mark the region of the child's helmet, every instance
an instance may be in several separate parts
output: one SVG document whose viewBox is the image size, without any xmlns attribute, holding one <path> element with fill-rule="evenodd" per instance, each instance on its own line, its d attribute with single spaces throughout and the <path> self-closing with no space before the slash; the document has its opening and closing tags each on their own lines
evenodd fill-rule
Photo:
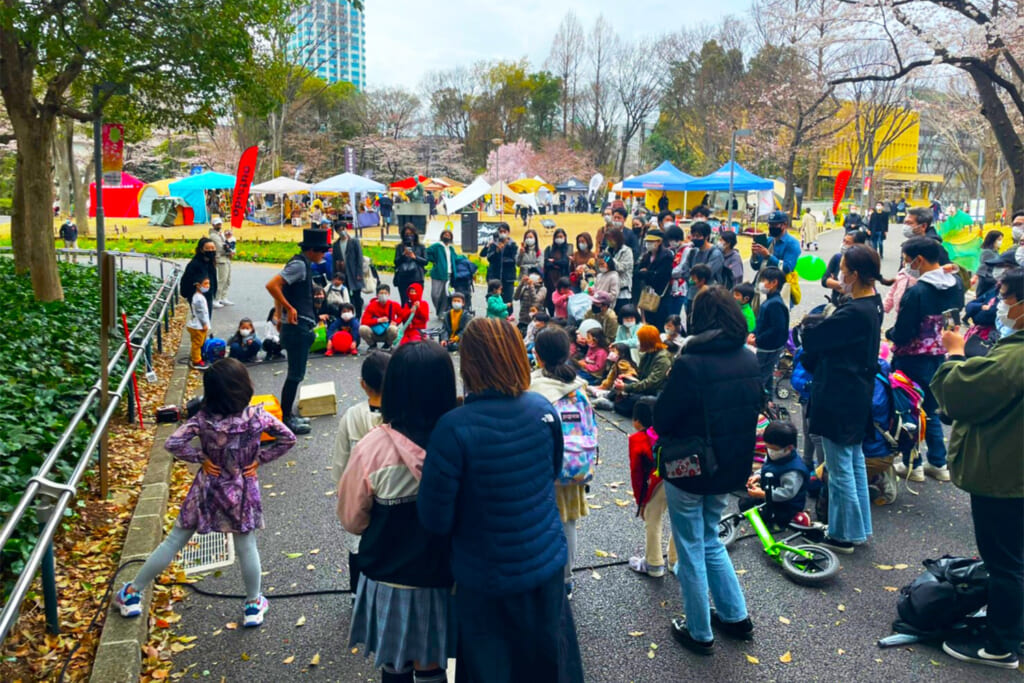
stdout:
<svg viewBox="0 0 1024 683">
<path fill-rule="evenodd" d="M 809 527 L 812 525 L 812 521 L 809 515 L 804 511 L 800 511 L 792 518 L 792 523 L 801 526 Z"/>
</svg>

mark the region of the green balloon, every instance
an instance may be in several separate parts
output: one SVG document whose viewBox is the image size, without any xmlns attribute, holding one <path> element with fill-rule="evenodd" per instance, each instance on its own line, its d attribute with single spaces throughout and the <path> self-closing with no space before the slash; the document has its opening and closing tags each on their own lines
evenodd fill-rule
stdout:
<svg viewBox="0 0 1024 683">
<path fill-rule="evenodd" d="M 827 270 L 827 265 L 825 261 L 817 255 L 805 254 L 798 259 L 796 264 L 795 271 L 801 279 L 809 281 L 815 281 L 820 280 Z"/>
</svg>

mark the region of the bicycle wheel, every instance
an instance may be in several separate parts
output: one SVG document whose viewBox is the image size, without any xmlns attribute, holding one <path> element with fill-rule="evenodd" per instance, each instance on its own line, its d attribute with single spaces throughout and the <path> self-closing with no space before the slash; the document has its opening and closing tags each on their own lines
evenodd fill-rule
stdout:
<svg viewBox="0 0 1024 683">
<path fill-rule="evenodd" d="M 727 548 L 736 540 L 738 533 L 739 525 L 739 521 L 735 515 L 731 515 L 720 520 L 718 528 L 718 537 L 723 546 Z"/>
<path fill-rule="evenodd" d="M 839 573 L 840 565 L 838 558 L 830 549 L 819 545 L 805 544 L 793 547 L 810 554 L 810 559 L 789 551 L 783 551 L 781 556 L 783 572 L 795 583 L 806 585 L 817 585 L 831 581 Z"/>
</svg>

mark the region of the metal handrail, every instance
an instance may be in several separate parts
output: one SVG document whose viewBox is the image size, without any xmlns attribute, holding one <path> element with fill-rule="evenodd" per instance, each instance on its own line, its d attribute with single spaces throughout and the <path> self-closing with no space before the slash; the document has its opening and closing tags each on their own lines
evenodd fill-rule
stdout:
<svg viewBox="0 0 1024 683">
<path fill-rule="evenodd" d="M 76 494 L 77 487 L 101 441 L 139 364 L 147 356 L 144 352 L 160 329 L 178 293 L 178 285 L 183 269 L 179 263 L 150 255 L 122 252 L 109 252 L 120 259 L 120 270 L 124 270 L 124 258 L 146 258 L 146 273 L 151 259 L 159 262 L 162 281 L 152 301 L 136 327 L 133 337 L 138 342 L 128 341 L 136 351 L 115 389 L 108 391 L 109 401 L 67 482 L 59 483 L 47 477 L 77 429 L 102 393 L 100 379 L 93 385 L 58 440 L 50 450 L 37 472 L 29 481 L 21 498 L 0 529 L 0 550 L 4 547 L 32 505 L 36 506 L 37 520 L 42 526 L 37 541 L 0 612 L 0 642 L 3 642 L 19 615 L 20 607 L 44 558 L 52 553 L 53 539 L 64 512 Z M 108 364 L 108 372 L 112 375 L 126 350 L 126 344 L 118 346 Z M 95 251 L 58 249 L 58 254 L 79 255 L 95 255 Z M 47 606 L 48 613 L 56 614 L 56 602 Z M 0 248 L 0 255 L 10 249 Z M 47 592 L 44 584 L 44 601 Z"/>
</svg>

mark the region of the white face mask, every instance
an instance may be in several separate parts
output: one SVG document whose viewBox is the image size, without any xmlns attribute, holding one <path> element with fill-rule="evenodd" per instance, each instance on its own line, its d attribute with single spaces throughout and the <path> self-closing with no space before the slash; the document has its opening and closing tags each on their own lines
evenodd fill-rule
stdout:
<svg viewBox="0 0 1024 683">
<path fill-rule="evenodd" d="M 206 293 L 210 291 L 210 287 L 208 286 L 201 286 L 199 289 L 200 292 L 205 294 Z"/>
<path fill-rule="evenodd" d="M 462 310 L 463 306 L 463 302 L 452 302 L 451 306 L 453 310 Z"/>
<path fill-rule="evenodd" d="M 841 285 L 842 292 L 845 294 L 852 294 L 854 284 L 853 280 L 847 278 L 844 272 L 840 271 L 839 276 L 839 281 Z"/>
<path fill-rule="evenodd" d="M 648 252 L 653 252 L 657 250 L 659 243 L 660 242 L 654 241 L 650 241 L 646 243 L 647 247 Z"/>
<path fill-rule="evenodd" d="M 533 247 L 535 244 L 535 239 L 531 237 L 527 237 L 524 241 L 524 244 L 529 247 Z"/>
<path fill-rule="evenodd" d="M 377 299 L 380 304 L 386 304 L 388 300 L 388 299 L 387 295 L 378 295 Z"/>
<path fill-rule="evenodd" d="M 921 277 L 921 271 L 917 268 L 912 268 L 912 262 L 905 265 L 905 271 L 911 278 L 918 279 Z"/>
<path fill-rule="evenodd" d="M 535 285 L 539 284 L 541 281 L 541 276 L 535 273 L 531 273 L 529 277 L 530 282 Z"/>
<path fill-rule="evenodd" d="M 239 335 L 243 338 L 249 337 L 252 333 L 252 329 L 245 328 L 239 330 Z"/>
<path fill-rule="evenodd" d="M 603 217 L 606 224 L 610 224 L 612 221 L 612 217 L 609 213 L 609 215 L 604 215 Z"/>
<path fill-rule="evenodd" d="M 623 325 L 628 329 L 629 329 L 633 328 L 636 324 L 636 323 L 635 319 L 626 319 L 628 320 L 623 320 Z"/>
<path fill-rule="evenodd" d="M 612 220 L 612 226 L 619 229 L 623 228 L 624 225 L 622 221 L 616 221 Z"/>
<path fill-rule="evenodd" d="M 565 243 L 565 239 L 560 237 L 558 237 L 554 239 L 554 244 L 559 245 L 564 245 Z"/>
<path fill-rule="evenodd" d="M 577 245 L 580 251 L 584 251 L 588 250 L 588 246 L 586 242 L 582 241 L 579 241 Z"/>
<path fill-rule="evenodd" d="M 1019 225 L 1015 224 L 1012 228 L 1012 234 L 1014 242 L 1019 242 L 1024 236 L 1024 224 Z"/>
<path fill-rule="evenodd" d="M 903 230 L 903 234 L 904 238 L 909 239 L 915 236 L 914 228 L 908 225 L 904 225 Z"/>
<path fill-rule="evenodd" d="M 1011 318 L 1009 312 L 1011 306 L 1004 301 L 999 301 L 997 308 L 997 315 L 998 323 L 1003 327 L 1012 331 L 1015 327 L 1016 323 L 1019 318 Z"/>
<path fill-rule="evenodd" d="M 758 289 L 761 294 L 767 296 L 773 291 L 764 283 L 759 283 Z"/>
<path fill-rule="evenodd" d="M 619 358 L 617 353 L 610 353 L 608 356 L 608 360 L 613 363 L 618 361 L 618 357 Z"/>
<path fill-rule="evenodd" d="M 1015 251 L 1015 260 L 1018 265 L 1024 267 L 1024 246 L 1019 246 Z"/>
<path fill-rule="evenodd" d="M 775 449 L 770 447 L 766 447 L 767 454 L 770 460 L 778 460 L 783 458 L 789 455 L 789 451 L 785 448 L 781 449 Z"/>
<path fill-rule="evenodd" d="M 353 319 L 354 318 L 354 314 L 350 312 L 346 312 L 341 314 L 341 319 L 345 321 L 349 321 Z"/>
</svg>

